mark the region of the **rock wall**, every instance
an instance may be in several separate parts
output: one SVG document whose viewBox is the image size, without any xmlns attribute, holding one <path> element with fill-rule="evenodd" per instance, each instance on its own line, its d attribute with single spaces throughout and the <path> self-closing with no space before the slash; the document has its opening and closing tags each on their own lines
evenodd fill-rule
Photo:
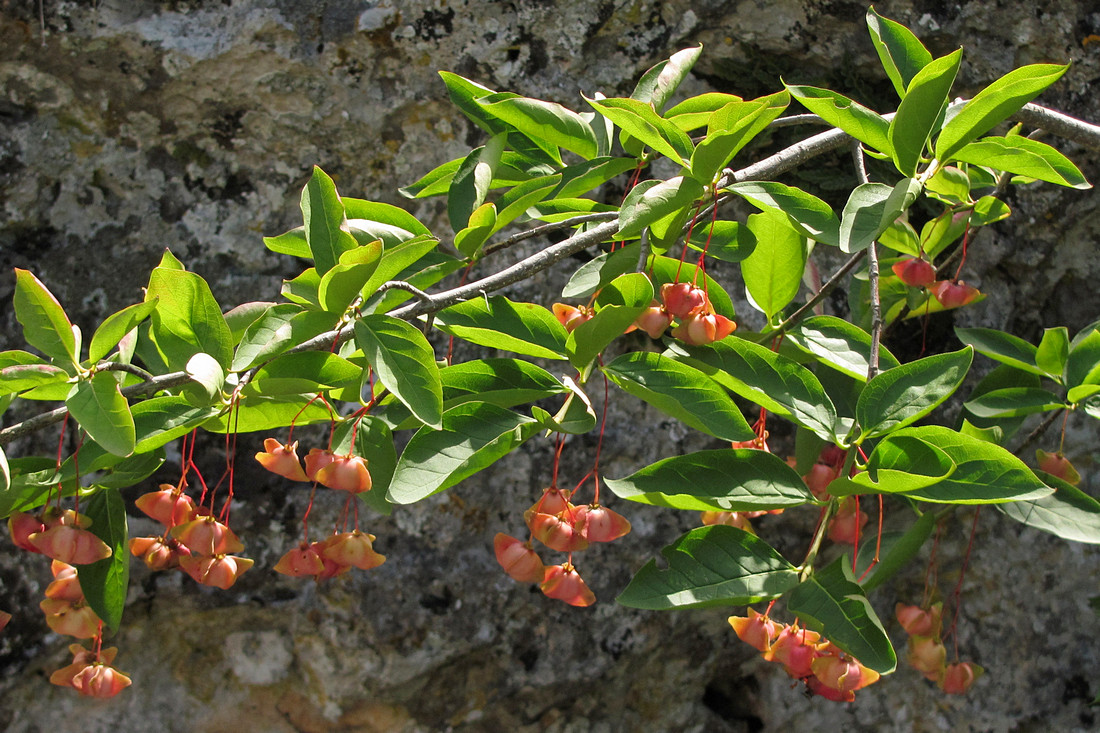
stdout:
<svg viewBox="0 0 1100 733">
<path fill-rule="evenodd" d="M 48 576 L 44 564 L 5 550 L 0 556 L 0 606 L 17 614 L 0 639 L 0 727 L 6 730 L 525 731 L 765 731 L 831 729 L 882 731 L 1090 729 L 1095 715 L 1086 703 L 1099 691 L 1097 621 L 1086 600 L 1096 592 L 1097 551 L 1038 534 L 984 511 L 966 583 L 959 651 L 989 669 L 969 696 L 947 699 L 908 668 L 861 693 L 853 706 L 808 699 L 730 634 L 723 610 L 656 614 L 620 609 L 611 600 L 645 559 L 690 526 L 694 518 L 640 506 L 625 508 L 636 528 L 625 541 L 587 553 L 584 570 L 601 602 L 591 609 L 574 610 L 514 584 L 499 572 L 490 550 L 493 533 L 519 531 L 522 510 L 548 480 L 552 446 L 536 439 L 507 461 L 444 495 L 367 522 L 389 560 L 376 570 L 317 587 L 276 576 L 270 568 L 296 535 L 306 496 L 250 466 L 241 466 L 242 505 L 234 514 L 257 567 L 230 592 L 213 592 L 135 568 L 118 661 L 136 683 L 111 704 L 92 703 L 46 683 L 50 671 L 66 663 L 63 639 L 47 633 L 36 606 Z M 20 343 L 11 303 L 12 266 L 30 268 L 50 286 L 86 331 L 104 315 L 134 301 L 165 246 L 209 280 L 224 305 L 273 298 L 293 265 L 265 251 L 259 238 L 296 224 L 298 192 L 315 162 L 329 171 L 345 194 L 398 203 L 397 189 L 481 139 L 447 100 L 435 70 L 450 69 L 495 88 L 580 106 L 579 93 L 626 94 L 645 67 L 681 48 L 702 42 L 705 51 L 685 89 L 755 95 L 776 90 L 777 78 L 835 88 L 883 109 L 893 103 L 865 30 L 863 4 L 837 1 L 531 0 L 514 2 L 219 0 L 50 0 L 38 3 L 2 1 L 0 11 L 0 349 Z M 990 297 L 953 317 L 957 324 L 1007 328 L 1034 341 L 1044 325 L 1082 326 L 1100 316 L 1097 196 L 1043 185 L 1009 193 L 1015 217 L 978 237 L 966 276 Z M 1074 60 L 1074 67 L 1041 101 L 1089 120 L 1100 121 L 1100 98 L 1090 86 L 1100 75 L 1100 15 L 1089 0 L 1031 3 L 898 1 L 877 8 L 912 27 L 937 54 L 966 45 L 958 92 L 973 91 L 1021 63 Z M 701 438 L 625 399 L 614 402 L 603 456 L 608 475 L 622 475 L 670 451 L 704 448 Z M 1077 416 L 1070 421 L 1068 451 L 1096 492 L 1095 428 Z M 761 532 L 796 557 L 814 517 L 795 514 L 762 521 Z M 890 619 L 894 601 L 918 598 L 927 551 L 896 583 L 873 596 L 881 616 Z M 944 592 L 953 587 L 969 527 L 965 512 L 940 546 Z M 815 181 L 823 192 L 850 184 L 847 161 L 840 156 L 792 180 Z M 595 442 L 586 436 L 568 441 L 562 471 L 576 480 L 589 466 Z M 514 292 L 548 303 L 564 280 L 550 272 Z M 1091 181 L 1100 179 L 1096 155 L 1065 145 Z M 443 219 L 439 201 L 413 204 L 425 222 Z M 317 522 L 333 521 L 340 507 L 322 503 Z M 951 316 L 933 326 L 947 340 Z M 133 533 L 153 529 L 133 516 Z"/>
</svg>

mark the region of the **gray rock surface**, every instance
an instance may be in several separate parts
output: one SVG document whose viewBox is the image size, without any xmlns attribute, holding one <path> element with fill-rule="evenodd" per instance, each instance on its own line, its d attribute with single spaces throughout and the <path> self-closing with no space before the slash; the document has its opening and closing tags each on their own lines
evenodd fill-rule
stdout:
<svg viewBox="0 0 1100 733">
<path fill-rule="evenodd" d="M 577 560 L 601 602 L 590 609 L 574 610 L 512 582 L 498 570 L 490 548 L 495 532 L 519 532 L 522 511 L 549 480 L 552 446 L 534 439 L 516 455 L 445 494 L 366 522 L 387 564 L 319 587 L 275 575 L 270 568 L 297 535 L 305 492 L 242 464 L 235 522 L 257 566 L 227 593 L 135 569 L 117 660 L 135 684 L 109 705 L 82 699 L 47 683 L 49 672 L 65 664 L 65 640 L 48 633 L 36 606 L 49 575 L 41 559 L 0 551 L 0 605 L 17 616 L 0 638 L 0 728 L 15 732 L 60 730 L 279 731 L 776 731 L 822 729 L 881 731 L 1065 731 L 1093 729 L 1096 713 L 1086 704 L 1099 692 L 1097 619 L 1087 600 L 1097 593 L 1098 552 L 1020 527 L 987 510 L 982 514 L 959 623 L 960 653 L 989 670 L 968 697 L 946 697 L 905 667 L 846 706 L 808 698 L 731 634 L 722 610 L 658 614 L 621 609 L 611 600 L 646 559 L 694 523 L 695 517 L 644 507 L 614 505 L 634 522 L 634 533 Z M 894 102 L 868 40 L 859 3 L 818 0 L 527 2 L 212 0 L 53 0 L 40 3 L 0 2 L 0 349 L 20 343 L 11 304 L 12 266 L 32 269 L 56 293 L 86 332 L 106 314 L 134 301 L 165 246 L 207 279 L 224 305 L 273 298 L 294 264 L 267 252 L 259 239 L 296 224 L 298 191 L 315 163 L 333 175 L 344 194 L 399 204 L 398 189 L 481 139 L 448 102 L 435 70 L 449 69 L 495 88 L 580 106 L 580 93 L 627 94 L 643 69 L 680 48 L 703 42 L 705 51 L 684 91 L 718 90 L 753 96 L 777 90 L 777 78 L 832 87 L 883 109 Z M 1096 194 L 1035 185 L 1008 194 L 1014 217 L 977 237 L 965 276 L 990 297 L 953 317 L 958 325 L 1003 327 L 1034 341 L 1048 324 L 1079 328 L 1100 316 L 1098 202 Z M 957 92 L 970 93 L 1021 63 L 1073 60 L 1073 68 L 1041 101 L 1086 119 L 1100 121 L 1100 14 L 1090 0 L 1050 2 L 885 2 L 878 10 L 911 26 L 938 55 L 966 45 Z M 613 401 L 603 461 L 607 475 L 621 476 L 658 457 L 708 444 L 625 397 Z M 872 599 L 900 646 L 892 604 L 919 598 L 927 549 L 918 561 Z M 794 512 L 761 521 L 760 532 L 792 557 L 800 556 L 814 517 Z M 1074 416 L 1066 449 L 1096 494 L 1096 428 Z M 963 511 L 940 544 L 941 589 L 949 594 L 962 560 L 971 514 Z M 851 185 L 847 159 L 841 155 L 790 179 L 829 191 Z M 567 444 L 562 475 L 577 481 L 590 467 L 595 439 L 585 435 Z M 512 292 L 550 303 L 566 275 L 553 271 Z M 1096 155 L 1065 145 L 1090 180 L 1100 179 Z M 411 205 L 425 222 L 446 220 L 435 200 Z M 322 500 L 315 526 L 335 521 L 341 506 Z M 211 440 L 206 462 L 216 466 L 220 453 Z M 132 533 L 153 529 L 134 516 Z M 932 336 L 947 342 L 949 320 Z"/>
</svg>

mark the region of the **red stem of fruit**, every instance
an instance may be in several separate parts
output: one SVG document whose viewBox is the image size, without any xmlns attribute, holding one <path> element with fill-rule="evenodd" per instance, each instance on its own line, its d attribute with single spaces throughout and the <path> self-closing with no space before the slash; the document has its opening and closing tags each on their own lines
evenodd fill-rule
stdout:
<svg viewBox="0 0 1100 733">
<path fill-rule="evenodd" d="M 701 202 L 695 209 L 690 223 L 688 229 L 675 277 L 674 282 L 678 283 L 680 280 L 680 276 L 688 248 L 688 244 L 699 214 L 701 210 Z"/>
<path fill-rule="evenodd" d="M 307 544 L 309 541 L 308 519 L 312 509 L 317 489 L 317 483 L 315 480 L 312 485 L 307 507 L 303 515 L 302 522 L 303 526 L 304 540 Z"/>
<path fill-rule="evenodd" d="M 959 264 L 954 277 L 954 281 L 958 281 L 959 276 L 967 258 L 969 231 L 970 227 L 969 220 L 964 230 L 962 242 L 962 252 Z"/>
<path fill-rule="evenodd" d="M 936 560 L 938 547 L 942 532 L 942 524 L 937 524 L 933 539 L 933 543 L 926 572 L 924 589 L 922 595 L 921 607 L 926 608 L 930 605 L 932 593 L 938 578 L 938 572 L 936 568 Z"/>
<path fill-rule="evenodd" d="M 560 460 L 561 455 L 564 445 L 564 435 L 558 432 L 556 440 L 557 443 L 553 463 L 551 488 L 556 488 L 557 484 Z"/>
<path fill-rule="evenodd" d="M 952 622 L 943 638 L 952 637 L 953 642 L 955 661 L 959 660 L 958 647 L 958 639 L 956 634 L 958 618 L 961 607 L 961 591 L 972 550 L 978 522 L 981 511 L 981 506 L 976 508 L 966 551 L 963 560 L 958 579 L 952 595 L 952 603 L 954 607 Z"/>
</svg>

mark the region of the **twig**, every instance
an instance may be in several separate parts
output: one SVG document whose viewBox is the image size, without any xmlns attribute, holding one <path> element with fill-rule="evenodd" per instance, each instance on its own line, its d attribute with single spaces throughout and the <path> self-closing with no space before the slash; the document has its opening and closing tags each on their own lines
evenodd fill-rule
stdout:
<svg viewBox="0 0 1100 733">
<path fill-rule="evenodd" d="M 609 221 L 617 218 L 618 212 L 599 212 L 590 214 L 579 215 L 568 219 L 539 226 L 515 234 L 497 243 L 486 247 L 478 254 L 477 259 L 481 259 L 488 255 L 512 246 L 518 242 L 554 231 L 570 228 L 579 224 L 592 221 Z"/>
<path fill-rule="evenodd" d="M 1065 412 L 1065 408 L 1051 412 L 1027 437 L 1019 447 L 1013 451 L 1013 455 L 1019 456 L 1043 435 L 1058 418 Z"/>
<path fill-rule="evenodd" d="M 870 289 L 870 305 L 872 317 L 871 330 L 871 341 L 868 361 L 867 380 L 869 381 L 879 372 L 879 357 L 883 328 L 879 282 L 879 262 L 877 252 L 877 242 L 872 239 L 867 248 L 869 285 Z M 861 185 L 870 182 L 861 145 L 858 141 L 853 141 L 852 154 L 858 179 Z"/>
<path fill-rule="evenodd" d="M 785 332 L 796 323 L 809 311 L 822 301 L 836 286 L 867 254 L 867 250 L 861 250 L 850 257 L 839 270 L 824 283 L 818 292 L 811 297 L 804 305 L 800 307 L 777 327 L 776 332 Z"/>
<path fill-rule="evenodd" d="M 1063 138 L 1094 150 L 1100 150 L 1100 126 L 1092 124 L 1057 111 L 1032 103 L 1028 103 L 1015 114 L 1013 118 L 1026 124 L 1039 128 Z"/>
<path fill-rule="evenodd" d="M 408 292 L 412 294 L 422 301 L 430 304 L 433 297 L 424 291 L 405 281 L 390 280 L 380 285 L 375 294 L 380 294 L 392 289 L 399 289 Z"/>
<path fill-rule="evenodd" d="M 146 382 L 152 381 L 155 377 L 153 374 L 135 365 L 126 363 L 102 361 L 97 364 L 95 368 L 97 372 L 108 371 L 120 371 L 128 373 L 138 377 Z"/>
<path fill-rule="evenodd" d="M 768 126 L 774 128 L 780 128 L 800 125 L 805 124 L 827 124 L 824 119 L 815 114 L 809 113 L 805 114 L 799 114 L 780 117 L 772 121 Z"/>
</svg>

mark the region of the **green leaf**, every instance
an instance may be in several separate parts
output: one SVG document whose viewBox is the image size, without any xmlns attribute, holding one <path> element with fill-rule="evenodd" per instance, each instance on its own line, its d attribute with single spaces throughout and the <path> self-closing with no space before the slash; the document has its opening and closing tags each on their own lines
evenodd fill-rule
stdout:
<svg viewBox="0 0 1100 733">
<path fill-rule="evenodd" d="M 491 233 L 497 233 L 510 223 L 524 215 L 529 208 L 548 197 L 561 181 L 561 174 L 556 174 L 548 176 L 542 176 L 520 184 L 514 187 L 504 194 L 495 204 L 498 213 Z"/>
<path fill-rule="evenodd" d="M 530 138 L 543 141 L 575 153 L 585 159 L 591 159 L 597 155 L 597 144 L 593 130 L 578 114 L 556 103 L 522 97 L 515 97 L 488 104 L 481 104 L 482 108 Z"/>
<path fill-rule="evenodd" d="M 284 280 L 280 292 L 283 297 L 297 304 L 318 309 L 321 307 L 318 295 L 318 291 L 320 283 L 320 277 L 315 268 L 308 268 L 296 277 L 290 280 Z"/>
<path fill-rule="evenodd" d="M 860 583 L 865 592 L 869 593 L 891 577 L 914 557 L 930 536 L 935 526 L 936 517 L 934 512 L 925 512 L 909 529 L 894 542 L 887 545 L 885 535 L 883 543 L 885 550 L 881 555 L 879 563 L 872 569 L 870 575 Z M 874 543 L 865 543 L 861 551 L 860 555 L 874 547 Z M 997 506 L 1013 506 L 1010 504 Z"/>
<path fill-rule="evenodd" d="M 1 446 L 0 449 L 0 495 L 9 489 L 11 483 L 10 468 L 5 454 Z"/>
<path fill-rule="evenodd" d="M 910 81 L 895 116 L 890 123 L 888 133 L 893 152 L 893 159 L 898 169 L 904 176 L 914 177 L 928 140 L 936 125 L 958 71 L 962 56 L 962 48 L 952 53 L 928 63 Z"/>
<path fill-rule="evenodd" d="M 448 366 L 440 370 L 445 406 L 449 407 L 467 401 L 480 401 L 506 407 L 537 401 L 567 391 L 563 385 L 547 371 L 524 360 L 501 358 L 488 358 Z"/>
<path fill-rule="evenodd" d="M 537 423 L 532 419 L 488 403 L 466 402 L 447 410 L 442 417 L 442 427 L 437 429 L 423 428 L 413 435 L 398 461 L 387 496 L 390 501 L 399 504 L 410 504 L 447 489 L 488 466 L 509 453 L 537 432 Z"/>
<path fill-rule="evenodd" d="M 74 385 L 66 400 L 66 405 L 70 413 L 91 438 L 112 454 L 119 456 L 129 456 L 134 450 L 136 441 L 134 420 L 125 397 L 121 395 L 118 382 L 110 372 L 99 372 L 89 380 L 83 380 Z"/>
<path fill-rule="evenodd" d="M 924 358 L 882 372 L 869 381 L 861 393 L 856 408 L 856 417 L 863 431 L 863 439 L 884 435 L 912 423 L 928 414 L 951 395 L 963 381 L 972 361 L 974 349 L 967 347 L 958 351 Z"/>
<path fill-rule="evenodd" d="M 772 209 L 766 209 L 760 213 L 749 216 L 747 225 L 756 240 L 756 248 L 741 264 L 742 273 L 750 304 L 765 314 L 769 321 L 794 299 L 799 290 L 808 255 L 808 243 L 801 233 L 791 227 L 785 215 Z"/>
<path fill-rule="evenodd" d="M 709 119 L 707 137 L 697 145 L 691 157 L 690 165 L 691 175 L 704 184 L 712 183 L 719 178 L 723 169 L 741 149 L 780 115 L 790 102 L 790 96 L 785 91 L 756 100 L 731 102 L 713 113 Z"/>
<path fill-rule="evenodd" d="M 192 356 L 187 363 L 184 371 L 202 390 L 203 396 L 208 400 L 214 400 L 218 398 L 225 381 L 225 373 L 220 364 L 209 355 L 199 352 Z"/>
<path fill-rule="evenodd" d="M 720 439 L 728 441 L 752 440 L 754 433 L 733 401 L 721 388 L 701 372 L 691 367 L 655 353 L 634 352 L 620 356 L 604 367 L 604 372 L 623 390 L 696 429 Z"/>
<path fill-rule="evenodd" d="M 935 155 L 942 163 L 950 160 L 951 156 L 967 144 L 988 132 L 1001 122 L 1007 119 L 1061 77 L 1068 69 L 1070 65 L 1042 64 L 1032 64 L 1011 71 L 975 95 L 942 129 L 935 145 Z"/>
<path fill-rule="evenodd" d="M 638 185 L 629 193 L 623 203 L 619 219 L 619 230 L 615 235 L 615 239 L 625 239 L 637 236 L 650 224 L 677 211 L 693 206 L 704 194 L 703 186 L 696 180 L 679 176 L 644 187 Z"/>
<path fill-rule="evenodd" d="M 267 432 L 293 424 L 298 426 L 320 422 L 327 422 L 332 419 L 328 410 L 316 400 L 310 404 L 310 398 L 302 395 L 262 396 L 246 396 L 239 400 L 235 408 L 203 423 L 203 428 L 214 433 L 227 433 Z"/>
<path fill-rule="evenodd" d="M 631 158 L 603 156 L 567 167 L 560 171 L 561 181 L 548 198 L 570 198 L 584 195 L 622 173 L 635 169 L 637 162 Z"/>
<path fill-rule="evenodd" d="M 944 164 L 926 183 L 926 190 L 931 197 L 944 203 L 951 207 L 969 205 L 971 201 L 971 184 L 969 176 L 957 167 Z"/>
<path fill-rule="evenodd" d="M 159 267 L 152 271 L 146 293 L 146 301 L 160 299 L 152 313 L 150 335 L 171 369 L 183 369 L 194 353 L 204 352 L 215 358 L 227 370 L 232 360 L 233 344 L 232 334 L 206 282 L 196 273 Z"/>
<path fill-rule="evenodd" d="M 496 168 L 499 164 L 506 137 L 502 134 L 493 137 L 484 145 L 473 150 L 464 160 L 456 172 L 448 190 L 448 214 L 451 226 L 456 233 L 467 227 L 472 214 L 484 203 Z"/>
<path fill-rule="evenodd" d="M 715 220 L 694 228 L 688 243 L 691 248 L 700 252 L 705 250 L 707 255 L 721 261 L 737 263 L 741 262 L 751 255 L 757 246 L 756 236 L 748 226 L 737 222 L 721 220 Z"/>
<path fill-rule="evenodd" d="M 750 449 L 722 449 L 702 451 L 663 459 L 621 479 L 604 478 L 605 485 L 619 497 L 645 504 L 685 510 L 754 511 L 791 507 L 814 502 L 813 498 L 796 472 L 781 459 L 766 451 Z"/>
<path fill-rule="evenodd" d="M 946 479 L 935 485 L 906 494 L 908 498 L 941 503 L 975 504 L 1017 501 L 1037 499 L 1050 494 L 1051 490 L 1038 479 L 1022 461 L 1000 446 L 938 426 L 924 426 L 900 430 L 891 437 L 912 436 L 931 444 L 947 453 L 956 465 L 956 470 Z"/>
<path fill-rule="evenodd" d="M 412 184 L 398 189 L 400 194 L 408 198 L 422 198 L 439 195 L 446 193 L 455 174 L 464 160 L 460 158 L 442 164 L 430 171 Z"/>
<path fill-rule="evenodd" d="M 125 335 L 135 328 L 150 315 L 157 306 L 158 300 L 154 299 L 129 306 L 113 314 L 103 321 L 94 333 L 89 346 L 89 361 L 97 362 L 106 356 L 122 339 Z"/>
<path fill-rule="evenodd" d="M 813 316 L 804 320 L 788 333 L 788 340 L 802 349 L 818 358 L 822 362 L 860 381 L 866 381 L 871 340 L 870 335 L 858 327 L 842 319 L 831 316 Z M 888 370 L 897 367 L 900 363 L 885 348 L 880 347 L 879 357 L 881 369 Z"/>
<path fill-rule="evenodd" d="M 653 286 L 643 273 L 629 273 L 618 277 L 604 288 L 596 302 L 596 314 L 569 333 L 566 340 L 566 350 L 571 364 L 579 370 L 583 370 L 615 339 L 623 333 L 653 301 Z"/>
<path fill-rule="evenodd" d="M 379 381 L 399 399 L 425 425 L 440 429 L 442 410 L 442 387 L 433 349 L 420 331 L 405 321 L 383 315 L 368 315 L 355 322 L 354 330 L 356 343 L 374 369 Z"/>
<path fill-rule="evenodd" d="M 696 47 L 683 49 L 673 54 L 669 59 L 661 61 L 646 71 L 640 79 L 631 95 L 632 99 L 650 103 L 659 113 L 690 71 L 702 53 L 702 45 Z"/>
<path fill-rule="evenodd" d="M 471 213 L 468 225 L 455 234 L 454 243 L 456 249 L 468 258 L 475 256 L 494 231 L 497 220 L 496 206 L 491 203 L 484 203 Z"/>
<path fill-rule="evenodd" d="M 322 275 L 318 289 L 318 299 L 323 309 L 331 313 L 342 314 L 357 297 L 378 266 L 383 249 L 382 241 L 377 240 L 367 245 L 357 247 L 341 254 L 338 263 Z"/>
<path fill-rule="evenodd" d="M 692 530 L 660 551 L 667 564 L 667 569 L 659 569 L 655 560 L 651 560 L 637 573 L 617 600 L 619 604 L 629 607 L 651 610 L 666 610 L 676 608 L 696 608 L 720 605 L 743 605 L 776 598 L 798 584 L 798 571 L 769 545 L 755 536 L 734 527 L 715 525 Z"/>
<path fill-rule="evenodd" d="M 1097 375 L 1096 371 L 1100 365 L 1100 331 L 1091 331 L 1085 337 L 1075 341 L 1068 355 L 1065 371 L 1066 385 L 1072 388 L 1084 384 L 1097 382 L 1089 380 L 1090 375 Z"/>
<path fill-rule="evenodd" d="M 636 243 L 608 252 L 602 253 L 579 267 L 571 277 L 561 293 L 564 298 L 587 298 L 601 289 L 614 279 L 635 269 L 639 259 L 640 245 Z"/>
<path fill-rule="evenodd" d="M 953 154 L 956 160 L 999 170 L 1081 190 L 1088 189 L 1092 186 L 1072 162 L 1054 148 L 1042 142 L 1017 135 L 1010 135 L 1005 137 L 987 137 L 967 145 Z"/>
<path fill-rule="evenodd" d="M 1019 387 L 991 391 L 965 403 L 964 407 L 976 416 L 984 418 L 1007 417 L 1015 417 L 1062 408 L 1066 404 L 1054 394 L 1044 389 Z"/>
<path fill-rule="evenodd" d="M 29 271 L 15 268 L 15 290 L 13 298 L 16 319 L 22 325 L 24 340 L 52 359 L 64 361 L 75 364 L 79 362 L 76 338 L 72 325 L 59 302 L 41 282 Z"/>
<path fill-rule="evenodd" d="M 888 135 L 889 123 L 882 116 L 866 107 L 836 92 L 822 88 L 787 84 L 786 88 L 790 94 L 809 110 L 823 119 L 827 124 L 838 128 L 874 149 L 888 155 L 893 152 Z"/>
<path fill-rule="evenodd" d="M 131 409 L 134 420 L 136 440 L 135 452 L 140 454 L 152 451 L 184 435 L 203 424 L 218 413 L 218 409 L 210 406 L 194 407 L 183 396 L 162 396 L 144 400 L 133 405 Z"/>
<path fill-rule="evenodd" d="M 873 242 L 903 214 L 921 193 L 921 185 L 917 180 L 907 177 L 892 187 L 876 183 L 864 183 L 855 188 L 849 198 L 844 210 L 840 227 L 840 247 L 843 252 L 851 254 L 865 249 Z"/>
<path fill-rule="evenodd" d="M 333 181 L 320 167 L 314 166 L 312 176 L 303 189 L 301 197 L 301 207 L 304 223 L 304 232 L 318 273 L 322 275 L 337 264 L 345 251 L 355 248 L 358 244 L 348 229 L 344 206 Z"/>
<path fill-rule="evenodd" d="M 271 308 L 275 307 L 277 303 L 261 301 L 243 303 L 225 312 L 224 317 L 229 328 L 235 345 L 239 345 L 248 328 L 267 313 Z"/>
<path fill-rule="evenodd" d="M 129 539 L 125 503 L 116 489 L 100 489 L 81 509 L 92 521 L 89 530 L 111 548 L 112 556 L 94 563 L 77 567 L 78 581 L 88 604 L 100 619 L 113 631 L 118 631 L 125 604 L 129 579 L 129 567 L 130 563 L 128 543 Z"/>
<path fill-rule="evenodd" d="M 70 375 L 64 370 L 46 363 L 29 363 L 27 364 L 14 364 L 7 366 L 0 366 L 0 395 L 13 394 L 32 389 L 45 385 L 61 385 L 69 381 Z M 8 354 L 13 352 L 4 352 Z"/>
<path fill-rule="evenodd" d="M 487 298 L 475 298 L 437 312 L 435 323 L 440 330 L 478 345 L 541 358 L 562 359 L 566 357 L 566 331 L 549 310 L 531 303 L 514 303 L 500 295 Z"/>
<path fill-rule="evenodd" d="M 1066 482 L 1049 474 L 1040 472 L 1040 476 L 1055 492 L 1039 499 L 999 504 L 995 505 L 997 509 L 1014 520 L 1057 536 L 1067 540 L 1092 544 L 1100 544 L 1100 502 Z"/>
<path fill-rule="evenodd" d="M 321 351 L 308 351 L 298 353 L 281 355 L 258 369 L 243 390 L 246 395 L 310 394 L 359 381 L 363 370 L 351 362 L 335 354 Z"/>
<path fill-rule="evenodd" d="M 488 88 L 450 72 L 440 71 L 439 73 L 446 86 L 452 102 L 473 122 L 493 136 L 507 134 L 509 146 L 524 156 L 545 163 L 560 164 L 560 157 L 552 156 L 547 148 L 552 147 L 524 135 L 490 113 L 484 105 L 501 99 L 518 98 L 516 94 L 498 94 Z"/>
<path fill-rule="evenodd" d="M 346 215 L 349 220 L 366 220 L 383 224 L 402 229 L 414 235 L 432 236 L 430 230 L 412 215 L 399 207 L 384 203 L 344 197 L 342 201 L 344 205 Z"/>
<path fill-rule="evenodd" d="M 829 205 L 820 199 L 799 189 L 770 181 L 749 181 L 732 184 L 725 189 L 741 196 L 760 209 L 777 209 L 785 214 L 793 227 L 807 237 L 834 246 L 839 246 L 839 230 L 840 224 Z"/>
<path fill-rule="evenodd" d="M 791 420 L 825 440 L 835 441 L 836 410 L 817 377 L 805 367 L 760 345 L 738 338 L 732 338 L 704 346 L 692 347 L 676 344 L 671 348 L 676 358 L 685 359 L 723 387 L 777 415 Z"/>
<path fill-rule="evenodd" d="M 820 633 L 845 652 L 853 656 L 862 664 L 881 674 L 888 674 L 896 668 L 897 659 L 890 641 L 863 590 L 853 577 L 849 559 L 843 555 L 825 568 L 814 573 L 791 592 L 787 602 L 788 610 L 796 615 L 810 628 Z"/>
<path fill-rule="evenodd" d="M 247 328 L 237 348 L 230 371 L 243 371 L 286 350 L 295 344 L 303 342 L 334 327 L 338 318 L 337 314 L 320 311 L 307 311 L 297 304 L 282 304 L 271 307 Z"/>
<path fill-rule="evenodd" d="M 980 328 L 955 328 L 955 332 L 960 341 L 973 347 L 977 352 L 1000 362 L 1039 376 L 1046 376 L 1045 372 L 1036 365 L 1037 347 L 1013 335 L 992 329 Z"/>
<path fill-rule="evenodd" d="M 688 166 L 694 148 L 689 137 L 672 123 L 659 116 L 650 104 L 633 99 L 614 98 L 598 100 L 585 97 L 586 101 L 626 133 L 659 153 L 684 166 Z"/>
<path fill-rule="evenodd" d="M 930 486 L 950 476 L 957 468 L 947 453 L 931 444 L 911 436 L 891 436 L 881 440 L 869 457 L 867 469 L 848 478 L 842 477 L 829 484 L 828 491 L 835 496 L 874 493 L 905 493 Z"/>
<path fill-rule="evenodd" d="M 1011 215 L 1011 209 L 1002 201 L 992 196 L 987 195 L 980 198 L 974 205 L 970 220 L 972 226 L 984 226 L 1004 219 Z"/>
<path fill-rule="evenodd" d="M 1035 364 L 1055 381 L 1061 384 L 1069 352 L 1069 339 L 1067 327 L 1046 328 L 1035 355 Z"/>
<path fill-rule="evenodd" d="M 905 26 L 877 14 L 872 7 L 867 12 L 867 22 L 871 37 L 881 62 L 899 97 L 903 98 L 910 83 L 920 70 L 932 62 L 932 56 L 912 32 Z"/>
<path fill-rule="evenodd" d="M 378 266 L 363 288 L 363 292 L 369 296 L 381 285 L 389 280 L 396 279 L 408 272 L 410 267 L 435 250 L 438 240 L 428 237 L 418 237 L 394 247 L 385 248 Z"/>
<path fill-rule="evenodd" d="M 743 101 L 741 97 L 731 94 L 711 92 L 690 97 L 678 103 L 664 113 L 664 117 L 686 132 L 690 132 L 706 125 L 714 112 L 730 103 Z"/>
<path fill-rule="evenodd" d="M 449 275 L 464 267 L 465 263 L 449 254 L 436 251 L 426 255 L 396 279 L 400 279 L 421 290 L 428 290 Z M 408 291 L 398 288 L 392 288 L 382 293 L 375 292 L 368 300 L 363 310 L 366 312 L 385 313 L 396 308 L 414 296 Z M 370 292 L 370 282 L 364 291 Z"/>
<path fill-rule="evenodd" d="M 572 377 L 564 376 L 562 382 L 569 392 L 558 413 L 552 415 L 536 405 L 531 405 L 531 412 L 541 428 L 551 432 L 580 435 L 590 432 L 596 426 L 596 415 L 588 396 Z"/>
<path fill-rule="evenodd" d="M 285 233 L 272 237 L 263 237 L 263 242 L 266 248 L 275 253 L 308 259 L 312 259 L 313 255 L 306 239 L 305 226 L 299 226 Z"/>
</svg>

